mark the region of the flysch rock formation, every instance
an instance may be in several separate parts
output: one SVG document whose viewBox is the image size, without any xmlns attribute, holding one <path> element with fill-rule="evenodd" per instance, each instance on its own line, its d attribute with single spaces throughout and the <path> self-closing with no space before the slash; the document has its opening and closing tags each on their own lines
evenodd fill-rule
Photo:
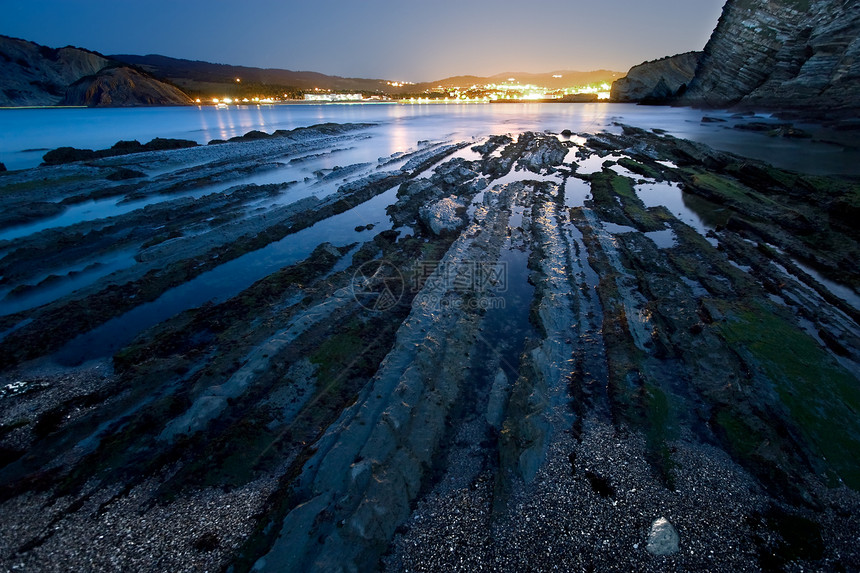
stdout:
<svg viewBox="0 0 860 573">
<path fill-rule="evenodd" d="M 840 0 L 728 0 L 718 24 L 705 48 L 701 64 L 681 101 L 686 104 L 715 107 L 735 106 L 784 108 L 831 114 L 849 113 L 860 108 L 860 2 Z"/>
<path fill-rule="evenodd" d="M 663 103 L 685 91 L 688 84 L 694 77 L 702 52 L 689 52 L 643 63 L 633 67 L 625 77 L 613 82 L 611 90 L 611 100 L 619 102 L 630 102 Z"/>
<path fill-rule="evenodd" d="M 96 53 L 75 47 L 51 48 L 28 41 L 0 35 L 0 76 L 2 80 L 0 91 L 0 107 L 71 105 L 103 106 L 126 105 L 183 105 L 191 103 L 190 98 L 176 88 L 145 75 L 131 68 L 121 66 L 117 67 L 117 63 Z"/>
<path fill-rule="evenodd" d="M 379 158 L 368 124 L 328 124 L 182 149 L 151 149 L 5 173 L 0 180 L 6 208 L 0 221 L 0 465 L 0 569 L 43 571 L 460 571 L 851 570 L 860 560 L 860 471 L 855 453 L 860 447 L 860 302 L 860 247 L 855 226 L 859 185 L 852 180 L 796 174 L 681 139 L 629 127 L 569 136 L 529 132 L 463 140 L 426 141 Z M 96 200 L 100 211 L 48 229 L 45 222 Z M 332 168 L 331 157 L 352 159 Z"/>
</svg>

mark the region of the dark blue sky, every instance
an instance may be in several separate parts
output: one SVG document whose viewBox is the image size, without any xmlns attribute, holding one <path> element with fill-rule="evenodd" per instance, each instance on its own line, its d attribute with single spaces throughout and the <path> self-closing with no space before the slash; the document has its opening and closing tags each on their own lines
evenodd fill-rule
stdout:
<svg viewBox="0 0 860 573">
<path fill-rule="evenodd" d="M 724 0 L 430 0 L 419 2 L 412 0 L 233 0 L 0 0 L 0 33 L 55 47 L 74 45 L 105 53 L 157 54 L 231 64 L 316 71 L 337 75 L 426 82 L 458 74 L 490 75 L 508 71 L 543 72 L 565 69 L 584 71 L 603 68 L 623 71 L 645 60 L 703 48 L 718 19 Z"/>
</svg>

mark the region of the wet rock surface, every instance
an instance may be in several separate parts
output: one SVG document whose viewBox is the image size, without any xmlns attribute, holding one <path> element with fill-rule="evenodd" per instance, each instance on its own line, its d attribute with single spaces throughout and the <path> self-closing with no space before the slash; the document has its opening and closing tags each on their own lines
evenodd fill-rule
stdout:
<svg viewBox="0 0 860 573">
<path fill-rule="evenodd" d="M 327 125 L 188 149 L 155 150 L 4 174 L 0 260 L 0 511 L 4 517 L 0 562 L 8 570 L 448 571 L 852 570 L 859 564 L 860 468 L 854 454 L 860 447 L 860 303 L 860 241 L 855 223 L 860 186 L 853 180 L 793 173 L 676 138 L 620 125 L 615 133 L 498 135 L 471 142 L 426 142 L 390 156 L 335 164 L 344 147 L 361 147 L 366 126 Z M 76 205 L 92 203 L 101 215 L 72 217 Z"/>
</svg>

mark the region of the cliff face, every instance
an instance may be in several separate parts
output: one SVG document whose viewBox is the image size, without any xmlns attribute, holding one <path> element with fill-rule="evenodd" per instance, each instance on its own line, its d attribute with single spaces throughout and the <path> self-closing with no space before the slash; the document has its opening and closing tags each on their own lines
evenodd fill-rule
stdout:
<svg viewBox="0 0 860 573">
<path fill-rule="evenodd" d="M 56 105 L 62 99 L 67 87 L 83 76 L 95 74 L 109 63 L 107 59 L 91 52 L 74 48 L 51 49 L 28 41 L 0 36 L 0 76 L 2 83 L 0 90 L 0 106 Z"/>
<path fill-rule="evenodd" d="M 113 106 L 169 105 L 189 105 L 193 101 L 178 88 L 144 75 L 133 69 L 125 67 L 103 69 L 96 75 L 82 78 L 68 88 L 60 105 Z"/>
<path fill-rule="evenodd" d="M 855 0 L 728 0 L 718 24 L 707 45 L 697 72 L 681 102 L 687 104 L 720 107 L 735 105 L 756 107 L 793 108 L 834 112 L 860 109 L 860 4 Z"/>
<path fill-rule="evenodd" d="M 117 63 L 96 53 L 73 47 L 54 49 L 23 40 L 0 36 L 0 106 L 100 105 L 170 105 L 191 103 L 189 99 L 178 89 L 126 67 L 116 67 Z"/>
<path fill-rule="evenodd" d="M 644 63 L 631 68 L 626 77 L 619 79 L 612 84 L 611 93 L 611 100 L 621 102 L 663 102 L 675 96 L 684 89 L 694 76 L 696 69 L 703 52 L 690 52 Z"/>
</svg>

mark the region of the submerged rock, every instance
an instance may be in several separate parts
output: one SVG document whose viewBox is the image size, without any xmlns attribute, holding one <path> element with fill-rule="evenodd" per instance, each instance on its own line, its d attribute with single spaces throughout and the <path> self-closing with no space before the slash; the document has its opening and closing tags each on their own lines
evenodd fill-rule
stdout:
<svg viewBox="0 0 860 573">
<path fill-rule="evenodd" d="M 679 536 L 674 526 L 665 518 L 661 517 L 653 522 L 651 528 L 648 538 L 647 547 L 648 552 L 654 555 L 670 555 L 676 553 L 679 549 Z"/>
</svg>

